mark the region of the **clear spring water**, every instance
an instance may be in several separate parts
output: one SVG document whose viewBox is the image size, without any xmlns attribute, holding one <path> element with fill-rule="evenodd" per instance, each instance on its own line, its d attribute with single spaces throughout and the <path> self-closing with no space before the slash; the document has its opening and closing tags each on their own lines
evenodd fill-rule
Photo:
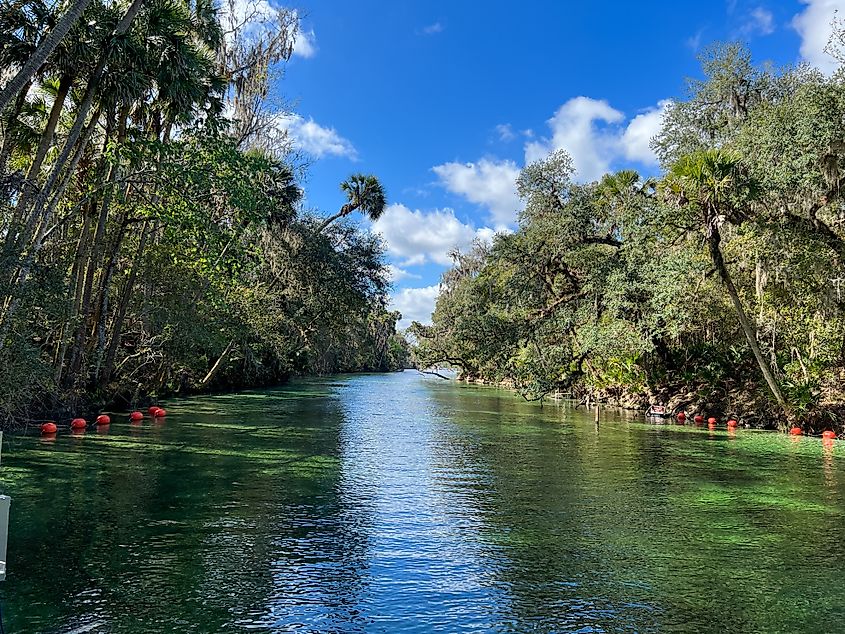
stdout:
<svg viewBox="0 0 845 634">
<path fill-rule="evenodd" d="M 484 632 L 826 632 L 845 631 L 845 447 L 769 433 L 652 426 L 608 413 L 597 429 L 590 414 L 564 405 L 526 403 L 505 391 L 459 385 L 409 372 L 302 381 L 276 390 L 186 399 L 168 403 L 168 419 L 132 426 L 120 415 L 107 430 L 45 442 L 36 435 L 7 437 L 0 474 L 1 491 L 13 497 L 8 579 L 0 585 L 6 632 Z"/>
</svg>

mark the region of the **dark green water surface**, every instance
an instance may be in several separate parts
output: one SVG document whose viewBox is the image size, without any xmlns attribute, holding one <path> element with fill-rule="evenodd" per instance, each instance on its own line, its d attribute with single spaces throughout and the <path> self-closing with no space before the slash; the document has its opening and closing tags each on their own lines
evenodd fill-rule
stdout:
<svg viewBox="0 0 845 634">
<path fill-rule="evenodd" d="M 277 390 L 171 401 L 166 421 L 131 426 L 121 414 L 108 430 L 46 442 L 35 435 L 6 437 L 0 474 L 3 492 L 13 497 L 8 576 L 0 586 L 6 632 L 210 633 L 219 632 L 845 632 L 845 446 L 767 433 L 649 425 L 609 414 L 597 429 L 590 415 L 567 406 L 529 404 L 504 391 L 463 386 L 409 372 L 303 381 Z"/>
</svg>

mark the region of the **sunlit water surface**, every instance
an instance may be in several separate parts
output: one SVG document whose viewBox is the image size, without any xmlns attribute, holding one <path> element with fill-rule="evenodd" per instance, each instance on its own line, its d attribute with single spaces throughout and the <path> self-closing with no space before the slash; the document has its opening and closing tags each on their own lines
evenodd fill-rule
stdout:
<svg viewBox="0 0 845 634">
<path fill-rule="evenodd" d="M 1 491 L 13 497 L 8 578 L 0 586 L 6 632 L 456 632 L 680 632 L 845 632 L 845 447 L 768 433 L 652 426 L 608 412 L 598 428 L 589 415 L 566 404 L 538 406 L 500 390 L 464 386 L 407 372 L 303 381 L 275 390 L 172 401 L 166 421 L 132 426 L 121 415 L 107 430 L 45 442 L 36 435 L 6 438 L 0 470 Z"/>
</svg>

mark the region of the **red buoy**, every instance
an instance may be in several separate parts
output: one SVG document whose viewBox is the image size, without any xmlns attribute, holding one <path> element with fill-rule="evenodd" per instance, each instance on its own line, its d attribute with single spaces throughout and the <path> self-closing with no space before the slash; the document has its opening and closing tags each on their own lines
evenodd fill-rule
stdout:
<svg viewBox="0 0 845 634">
<path fill-rule="evenodd" d="M 834 439 L 836 438 L 836 434 L 834 431 L 830 430 L 826 430 L 822 433 L 822 437 L 825 439 Z"/>
<path fill-rule="evenodd" d="M 144 417 L 144 416 L 140 411 L 135 411 L 130 414 L 130 421 L 135 421 L 133 422 L 141 421 Z"/>
<path fill-rule="evenodd" d="M 710 417 L 707 422 L 708 422 L 709 425 L 714 425 L 717 423 L 717 419 L 714 417 Z"/>
<path fill-rule="evenodd" d="M 678 422 L 682 424 L 686 421 L 686 416 L 685 412 L 681 412 L 677 414 L 677 418 Z"/>
<path fill-rule="evenodd" d="M 157 408 L 153 413 L 153 417 L 156 418 L 162 418 L 166 416 L 166 410 L 162 408 Z"/>
<path fill-rule="evenodd" d="M 737 427 L 738 423 L 736 420 L 732 419 L 731 419 L 727 421 L 727 427 L 729 428 L 733 428 Z"/>
<path fill-rule="evenodd" d="M 57 426 L 53 421 L 49 421 L 41 424 L 41 434 L 55 434 L 57 431 Z"/>
<path fill-rule="evenodd" d="M 153 405 L 148 408 L 148 413 L 152 416 L 154 415 L 155 411 L 159 409 L 159 407 L 155 405 Z"/>
<path fill-rule="evenodd" d="M 799 427 L 795 426 L 790 429 L 789 434 L 795 436 L 799 436 L 803 434 L 802 429 Z"/>
<path fill-rule="evenodd" d="M 698 425 L 703 424 L 704 420 L 703 416 L 699 414 L 694 416 L 694 422 Z"/>
<path fill-rule="evenodd" d="M 95 421 L 97 425 L 107 425 L 111 423 L 110 418 L 108 415 L 102 414 L 101 415 L 97 417 Z"/>
<path fill-rule="evenodd" d="M 72 429 L 83 429 L 87 426 L 87 422 L 82 418 L 76 418 L 72 420 L 70 425 Z"/>
</svg>

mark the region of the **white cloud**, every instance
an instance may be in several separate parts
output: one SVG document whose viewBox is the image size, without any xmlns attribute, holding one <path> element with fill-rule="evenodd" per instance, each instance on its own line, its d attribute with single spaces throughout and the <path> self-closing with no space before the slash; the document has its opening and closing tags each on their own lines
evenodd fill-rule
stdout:
<svg viewBox="0 0 845 634">
<path fill-rule="evenodd" d="M 415 320 L 424 323 L 431 323 L 431 314 L 434 309 L 439 290 L 439 284 L 426 287 L 418 288 L 408 288 L 400 290 L 391 297 L 390 308 L 401 312 L 403 317 L 398 324 L 399 328 L 407 328 Z"/>
<path fill-rule="evenodd" d="M 422 29 L 422 33 L 426 35 L 432 35 L 437 34 L 443 32 L 445 27 L 439 22 L 434 23 L 426 26 Z"/>
<path fill-rule="evenodd" d="M 664 114 L 671 101 L 664 100 L 638 114 L 627 122 L 624 114 L 614 108 L 606 101 L 580 96 L 566 101 L 547 122 L 551 133 L 550 137 L 531 140 L 533 134 L 529 129 L 521 132 L 528 140 L 524 145 L 525 164 L 543 159 L 556 150 L 564 149 L 571 156 L 576 172 L 575 179 L 581 182 L 594 181 L 617 167 L 622 160 L 635 161 L 646 166 L 657 165 L 656 157 L 649 146 L 652 138 L 660 131 Z M 432 168 L 443 186 L 471 202 L 488 208 L 494 225 L 499 229 L 513 225 L 517 213 L 523 206 L 516 193 L 515 183 L 520 171 L 519 166 L 511 160 L 500 161 L 484 158 L 475 163 L 445 163 Z M 508 125 L 500 134 L 513 131 Z"/>
<path fill-rule="evenodd" d="M 511 124 L 499 124 L 495 126 L 495 130 L 498 135 L 500 141 L 507 142 L 512 140 L 516 138 L 516 135 L 513 130 Z"/>
<path fill-rule="evenodd" d="M 624 120 L 624 115 L 610 106 L 606 101 L 580 96 L 571 99 L 562 105 L 551 119 L 547 122 L 552 132 L 551 138 L 527 143 L 525 147 L 525 162 L 529 163 L 542 159 L 554 151 L 561 149 L 566 150 L 572 158 L 578 180 L 591 181 L 599 178 L 608 171 L 619 142 L 618 132 L 607 125 L 600 126 L 596 123 L 615 124 Z"/>
<path fill-rule="evenodd" d="M 762 35 L 768 35 L 774 32 L 774 18 L 772 12 L 762 7 L 757 7 L 750 12 L 749 19 L 743 30 L 746 34 L 758 33 Z"/>
<path fill-rule="evenodd" d="M 334 128 L 321 126 L 311 118 L 306 119 L 299 115 L 291 114 L 278 116 L 278 127 L 289 135 L 295 147 L 317 158 L 321 158 L 325 156 L 337 156 L 349 158 L 353 160 L 357 159 L 357 152 L 351 142 L 340 135 Z"/>
<path fill-rule="evenodd" d="M 378 220 L 373 223 L 373 231 L 382 234 L 389 254 L 403 259 L 402 266 L 411 266 L 424 264 L 430 262 L 446 266 L 451 264 L 450 251 L 455 248 L 466 249 L 477 236 L 487 240 L 494 230 L 487 228 L 477 229 L 458 220 L 452 209 L 437 209 L 430 211 L 412 210 L 401 204 L 391 204 Z"/>
<path fill-rule="evenodd" d="M 670 104 L 670 100 L 662 100 L 657 105 L 636 116 L 630 121 L 621 137 L 622 148 L 625 157 L 649 165 L 657 164 L 657 160 L 650 146 L 651 139 L 660 131 L 666 110 Z"/>
<path fill-rule="evenodd" d="M 313 29 L 307 30 L 300 29 L 296 34 L 294 44 L 293 54 L 307 59 L 312 57 L 317 53 L 316 36 Z"/>
<path fill-rule="evenodd" d="M 804 11 L 794 16 L 791 24 L 797 31 L 801 38 L 800 52 L 802 59 L 815 66 L 827 74 L 831 73 L 838 68 L 838 64 L 825 50 L 831 34 L 831 23 L 838 11 L 845 13 L 845 0 L 800 0 L 807 5 Z"/>
<path fill-rule="evenodd" d="M 518 211 L 522 206 L 516 192 L 515 181 L 521 169 L 512 161 L 498 161 L 487 159 L 482 159 L 475 163 L 466 163 L 450 162 L 432 168 L 444 187 L 451 192 L 462 196 L 471 202 L 487 208 L 495 225 L 508 225 L 514 222 Z"/>
<path fill-rule="evenodd" d="M 404 279 L 420 279 L 421 276 L 411 273 L 408 271 L 392 264 L 388 264 L 387 267 L 389 278 L 392 283 L 396 283 Z"/>
</svg>

